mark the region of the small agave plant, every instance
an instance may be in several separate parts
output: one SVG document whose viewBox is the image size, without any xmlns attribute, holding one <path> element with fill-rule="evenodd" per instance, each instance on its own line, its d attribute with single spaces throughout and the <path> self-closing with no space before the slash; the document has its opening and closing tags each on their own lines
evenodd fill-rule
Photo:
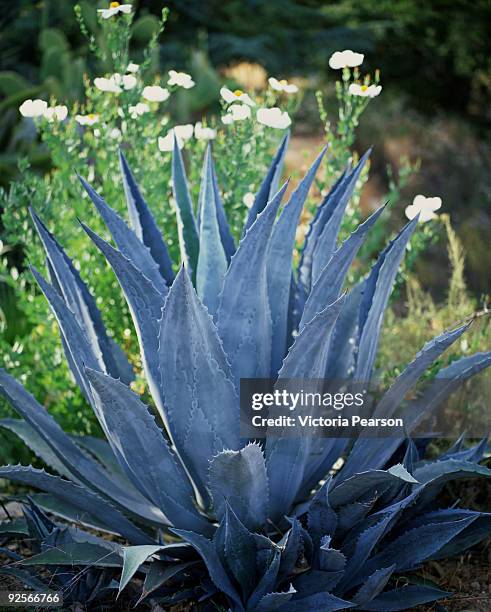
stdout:
<svg viewBox="0 0 491 612">
<path fill-rule="evenodd" d="M 176 146 L 173 157 L 173 185 L 183 263 L 176 276 L 163 238 L 122 154 L 121 168 L 131 227 L 81 178 L 83 185 L 111 234 L 116 248 L 82 223 L 84 229 L 114 270 L 128 303 L 139 339 L 143 366 L 154 406 L 150 409 L 129 387 L 132 372 L 123 354 L 106 333 L 100 311 L 74 265 L 33 210 L 33 219 L 46 251 L 50 282 L 32 270 L 58 321 L 67 358 L 75 378 L 96 415 L 107 440 L 68 436 L 22 385 L 2 370 L 0 389 L 23 419 L 4 420 L 2 425 L 18 434 L 55 473 L 20 465 L 0 467 L 0 477 L 43 491 L 30 497 L 23 519 L 2 526 L 2 530 L 31 536 L 34 555 L 3 569 L 31 585 L 40 583 L 34 567 L 51 568 L 51 586 L 63 591 L 66 601 L 96 601 L 97 597 L 122 591 L 139 576 L 144 585 L 134 597 L 167 606 L 189 598 L 201 610 L 266 611 L 403 610 L 450 595 L 433 586 L 399 578 L 425 561 L 457 553 L 491 532 L 491 515 L 454 507 L 441 509 L 435 500 L 442 487 L 453 479 L 491 476 L 491 470 L 479 465 L 487 441 L 468 449 L 460 440 L 438 460 L 424 461 L 412 439 L 332 439 L 277 437 L 255 442 L 239 438 L 239 386 L 241 378 L 327 378 L 369 380 L 374 366 L 380 329 L 397 270 L 418 219 L 409 222 L 381 254 L 366 277 L 346 294 L 341 293 L 351 263 L 383 209 L 378 210 L 338 247 L 337 240 L 342 218 L 368 154 L 354 168 L 348 167 L 318 207 L 307 234 L 297 270 L 293 264 L 295 234 L 302 208 L 323 156 L 322 152 L 282 208 L 286 185 L 276 191 L 287 144 L 285 137 L 257 194 L 237 247 L 227 224 L 210 150 L 206 154 L 196 216 L 190 196 L 181 155 Z M 428 342 L 386 392 L 375 409 L 379 417 L 405 412 L 409 437 L 422 412 L 404 398 L 432 362 L 467 330 L 463 325 Z M 416 401 L 427 413 L 459 384 L 491 363 L 491 353 L 481 353 L 460 359 L 442 370 Z M 97 536 L 85 527 L 120 536 L 127 544 Z M 331 469 L 341 456 L 345 459 L 341 469 Z M 57 524 L 47 513 L 70 521 Z"/>
</svg>

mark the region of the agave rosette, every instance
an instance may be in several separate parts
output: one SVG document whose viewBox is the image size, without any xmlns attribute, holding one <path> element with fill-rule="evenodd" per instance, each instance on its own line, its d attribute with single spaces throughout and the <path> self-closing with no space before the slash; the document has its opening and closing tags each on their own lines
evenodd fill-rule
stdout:
<svg viewBox="0 0 491 612">
<path fill-rule="evenodd" d="M 438 509 L 434 498 L 449 480 L 491 475 L 491 471 L 479 465 L 486 444 L 466 449 L 461 440 L 437 461 L 426 462 L 411 439 L 327 439 L 279 437 L 253 442 L 239 438 L 239 386 L 241 378 L 338 378 L 371 379 L 381 326 L 396 274 L 417 219 L 410 221 L 386 247 L 366 277 L 346 294 L 342 292 L 349 266 L 384 208 L 377 210 L 341 244 L 337 244 L 343 215 L 369 154 L 345 170 L 318 207 L 307 234 L 297 270 L 293 265 L 295 232 L 306 197 L 326 151 L 322 151 L 283 207 L 286 185 L 277 189 L 288 140 L 285 136 L 250 209 L 238 247 L 226 219 L 210 149 L 205 156 L 198 206 L 195 214 L 179 149 L 176 145 L 171 168 L 183 264 L 176 276 L 163 238 L 122 154 L 121 168 L 131 227 L 81 178 L 84 187 L 113 237 L 115 247 L 81 223 L 116 274 L 134 320 L 153 411 L 129 387 L 133 372 L 120 348 L 108 336 L 96 303 L 67 254 L 33 211 L 33 219 L 46 251 L 50 283 L 36 270 L 32 270 L 56 317 L 70 369 L 104 430 L 106 440 L 68 436 L 23 386 L 5 372 L 0 372 L 0 389 L 23 420 L 5 419 L 2 425 L 18 434 L 57 475 L 27 466 L 0 467 L 0 476 L 41 490 L 25 509 L 25 519 L 2 530 L 29 535 L 38 545 L 35 556 L 5 570 L 32 585 L 32 566 L 91 566 L 81 587 L 77 572 L 67 572 L 61 586 L 72 601 L 91 601 L 102 593 L 125 588 L 137 572 L 145 577 L 141 599 L 153 597 L 163 604 L 191 598 L 204 608 L 211 603 L 233 610 L 401 610 L 447 596 L 433 585 L 395 583 L 396 575 L 418 567 L 423 561 L 453 554 L 479 541 L 491 531 L 491 515 L 458 508 Z M 375 407 L 379 417 L 411 413 L 412 403 L 402 401 L 428 367 L 467 329 L 461 325 L 426 344 Z M 429 412 L 460 383 L 491 364 L 490 352 L 463 358 L 442 369 L 419 401 Z M 111 542 L 88 531 L 55 523 L 42 509 L 76 523 L 121 536 L 129 545 Z M 332 477 L 332 466 L 343 455 L 344 466 Z"/>
</svg>

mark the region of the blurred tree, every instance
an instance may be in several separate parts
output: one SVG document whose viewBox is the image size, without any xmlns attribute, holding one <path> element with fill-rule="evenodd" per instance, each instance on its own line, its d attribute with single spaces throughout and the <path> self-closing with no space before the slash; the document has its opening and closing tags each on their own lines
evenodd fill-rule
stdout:
<svg viewBox="0 0 491 612">
<path fill-rule="evenodd" d="M 383 71 L 384 77 L 408 95 L 412 106 L 427 113 L 445 110 L 455 111 L 488 122 L 491 118 L 489 102 L 491 94 L 491 3 L 487 0 L 432 0 L 428 1 L 412 0 L 341 0 L 333 3 L 324 3 L 323 13 L 329 14 L 334 3 L 338 8 L 337 18 L 344 22 L 352 21 L 356 27 L 365 24 L 369 29 L 374 48 L 368 63 L 375 61 Z"/>
<path fill-rule="evenodd" d="M 188 68 L 197 47 L 208 52 L 213 65 L 220 67 L 244 59 L 263 64 L 269 72 L 282 76 L 328 72 L 328 58 L 334 50 L 346 48 L 368 53 L 367 68 L 381 68 L 392 89 L 397 88 L 410 96 L 411 105 L 427 113 L 448 109 L 478 120 L 489 121 L 491 84 L 491 2 L 486 0 L 250 0 L 141 0 L 135 3 L 138 18 L 134 26 L 134 40 L 137 46 L 151 35 L 164 5 L 170 7 L 170 17 L 160 54 L 162 67 Z M 9 71 L 12 84 L 17 73 L 33 84 L 39 84 L 48 73 L 64 71 L 63 51 L 71 51 L 74 58 L 87 56 L 86 42 L 81 35 L 73 13 L 74 2 L 20 0 L 16 2 L 1 2 L 0 71 Z M 81 0 L 82 11 L 91 33 L 97 28 L 95 10 L 107 4 L 94 0 Z M 77 86 L 67 87 L 73 96 L 77 96 Z M 39 36 L 47 28 L 51 34 Z M 5 80 L 3 90 L 4 95 L 8 84 Z M 47 45 L 56 50 L 48 52 Z"/>
</svg>

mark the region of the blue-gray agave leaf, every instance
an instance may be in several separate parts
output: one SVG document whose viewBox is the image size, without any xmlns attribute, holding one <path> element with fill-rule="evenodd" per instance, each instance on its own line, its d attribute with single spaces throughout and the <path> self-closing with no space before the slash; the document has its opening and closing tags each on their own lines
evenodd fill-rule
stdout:
<svg viewBox="0 0 491 612">
<path fill-rule="evenodd" d="M 431 364 L 464 333 L 469 328 L 470 324 L 465 324 L 453 330 L 448 331 L 441 334 L 430 341 L 418 352 L 415 358 L 404 370 L 397 378 L 378 404 L 374 413 L 374 417 L 389 417 L 394 414 L 402 399 L 408 393 Z"/>
<path fill-rule="evenodd" d="M 436 601 L 440 599 L 444 599 L 452 595 L 452 593 L 428 586 L 407 585 L 402 587 L 384 592 L 370 602 L 363 604 L 362 610 L 377 612 L 395 612 L 401 610 L 411 609 L 416 606 Z"/>
<path fill-rule="evenodd" d="M 213 500 L 213 507 L 218 519 L 223 518 L 226 502 L 230 505 L 235 514 L 248 529 L 259 530 L 266 523 L 268 516 L 269 489 L 263 452 L 259 444 L 250 444 L 238 451 L 224 450 L 211 460 L 209 482 Z"/>
<path fill-rule="evenodd" d="M 195 277 L 199 252 L 199 237 L 193 210 L 193 205 L 190 194 L 182 155 L 177 142 L 177 138 L 174 136 L 174 143 L 172 161 L 172 186 L 176 207 L 176 212 L 180 247 L 181 251 L 181 259 L 187 266 L 194 279 Z"/>
<path fill-rule="evenodd" d="M 200 247 L 196 275 L 196 288 L 198 295 L 213 317 L 216 313 L 218 306 L 218 299 L 221 292 L 228 265 L 227 256 L 222 241 L 220 230 L 213 169 L 211 155 L 211 147 L 208 146 L 203 167 L 201 188 L 199 199 L 199 233 Z"/>
<path fill-rule="evenodd" d="M 290 135 L 288 131 L 283 138 L 277 151 L 272 161 L 268 171 L 255 197 L 254 202 L 249 211 L 243 230 L 243 236 L 248 230 L 253 224 L 258 216 L 264 209 L 269 201 L 273 199 L 278 190 L 280 179 Z"/>
<path fill-rule="evenodd" d="M 166 283 L 160 272 L 158 265 L 151 255 L 150 250 L 138 237 L 134 230 L 129 228 L 125 222 L 85 180 L 80 176 L 81 182 L 99 213 L 103 219 L 113 238 L 119 250 L 129 259 L 130 259 L 137 269 L 144 274 L 159 292 L 165 292 L 166 288 Z"/>
<path fill-rule="evenodd" d="M 321 152 L 288 200 L 281 213 L 273 229 L 269 245 L 268 260 L 268 291 L 273 329 L 272 344 L 272 372 L 275 376 L 280 368 L 289 344 L 287 337 L 288 325 L 288 312 L 292 274 L 293 252 L 296 230 L 304 203 L 326 151 L 325 147 Z"/>
<path fill-rule="evenodd" d="M 338 519 L 336 512 L 333 510 L 329 501 L 329 489 L 331 485 L 331 478 L 329 478 L 321 487 L 317 492 L 311 502 L 306 517 L 309 533 L 312 538 L 315 552 L 320 546 L 321 540 L 323 536 L 328 535 L 333 536 L 336 530 Z"/>
<path fill-rule="evenodd" d="M 337 594 L 342 594 L 353 586 L 357 585 L 362 581 L 354 581 L 354 577 L 358 573 L 360 567 L 365 567 L 367 560 L 377 545 L 387 532 L 396 515 L 400 512 L 399 508 L 395 507 L 381 516 L 377 522 L 372 519 L 367 527 L 363 530 L 364 523 L 359 528 L 360 533 L 350 533 L 346 539 L 341 550 L 346 556 L 348 560 L 344 575 L 336 588 Z M 367 572 L 367 577 L 373 572 Z"/>
<path fill-rule="evenodd" d="M 484 540 L 491 534 L 491 513 L 477 512 L 469 510 L 459 510 L 449 509 L 448 511 L 439 511 L 446 514 L 458 514 L 464 518 L 474 516 L 474 521 L 457 535 L 447 544 L 442 547 L 438 552 L 431 556 L 431 559 L 441 559 L 455 555 Z M 425 515 L 425 522 L 430 523 L 435 521 L 433 517 L 435 513 L 430 513 L 432 516 Z"/>
<path fill-rule="evenodd" d="M 304 554 L 306 548 L 304 543 L 303 530 L 299 520 L 294 517 L 290 519 L 291 523 L 291 528 L 285 535 L 280 543 L 283 549 L 280 562 L 280 567 L 278 573 L 278 582 L 280 583 L 289 577 L 294 575 L 297 564 Z"/>
<path fill-rule="evenodd" d="M 153 258 L 157 264 L 161 274 L 168 284 L 171 284 L 174 278 L 171 261 L 166 244 L 151 212 L 148 205 L 143 197 L 131 171 L 124 154 L 120 150 L 119 155 L 120 165 L 130 222 L 138 238 L 148 247 Z"/>
<path fill-rule="evenodd" d="M 279 518 L 288 513 L 291 506 L 295 500 L 304 478 L 306 469 L 312 448 L 318 442 L 309 436 L 295 437 L 268 437 L 266 444 L 266 458 L 268 474 L 270 485 L 270 510 L 273 517 Z M 343 298 L 340 299 L 320 313 L 307 325 L 297 337 L 288 354 L 279 373 L 278 378 L 321 378 L 325 370 L 329 338 L 343 302 Z"/>
<path fill-rule="evenodd" d="M 301 315 L 306 300 L 311 289 L 312 281 L 312 267 L 314 250 L 320 235 L 325 225 L 329 219 L 335 207 L 334 198 L 343 180 L 350 173 L 350 167 L 348 166 L 335 182 L 328 193 L 322 200 L 318 206 L 314 216 L 309 225 L 301 255 L 298 270 L 298 280 L 295 299 L 296 304 L 295 307 Z"/>
<path fill-rule="evenodd" d="M 366 281 L 362 280 L 357 283 L 347 294 L 344 305 L 341 311 L 331 336 L 328 361 L 325 374 L 326 378 L 342 380 L 352 378 L 354 373 L 355 359 L 358 335 L 359 311 Z"/>
<path fill-rule="evenodd" d="M 359 336 L 355 380 L 368 381 L 371 375 L 376 354 L 380 332 L 385 311 L 395 278 L 408 242 L 418 221 L 418 217 L 408 223 L 382 253 L 370 273 L 366 281 L 360 309 L 359 330 Z"/>
<path fill-rule="evenodd" d="M 439 405 L 466 380 L 488 367 L 491 363 L 491 352 L 486 353 L 477 353 L 473 355 L 461 358 L 439 372 L 434 380 L 418 399 L 408 402 L 401 414 L 409 434 Z M 392 438 L 384 440 L 373 439 L 370 446 L 361 442 L 357 455 L 364 456 L 368 461 L 370 457 L 372 466 L 381 466 L 387 463 L 402 443 L 403 438 Z M 357 461 L 349 459 L 350 464 L 343 475 L 350 470 L 356 469 Z"/>
<path fill-rule="evenodd" d="M 241 587 L 243 599 L 246 601 L 254 589 L 256 584 L 256 559 L 257 551 L 255 539 L 252 533 L 242 524 L 228 504 L 226 504 L 225 513 L 224 556 L 228 568 L 231 574 Z"/>
<path fill-rule="evenodd" d="M 21 419 L 6 418 L 0 420 L 0 426 L 17 435 L 34 453 L 38 457 L 47 465 L 54 470 L 60 475 L 66 478 L 77 482 L 77 478 L 72 474 L 69 471 L 34 428 L 25 421 Z"/>
<path fill-rule="evenodd" d="M 235 244 L 226 215 L 224 206 L 220 191 L 215 165 L 213 159 L 211 148 L 209 144 L 209 160 L 211 165 L 216 212 L 221 242 L 227 258 L 228 263 L 236 250 Z M 200 196 L 198 208 L 197 225 L 198 231 L 201 224 L 202 205 L 203 201 Z M 200 187 L 200 194 L 204 187 L 203 181 Z"/>
<path fill-rule="evenodd" d="M 442 485 L 442 477 L 446 482 L 457 477 L 462 478 L 469 478 L 473 476 L 491 476 L 491 469 L 479 465 L 471 462 L 451 459 L 446 460 L 426 463 L 415 469 L 414 475 L 420 484 L 437 482 Z"/>
<path fill-rule="evenodd" d="M 330 203 L 329 218 L 324 220 L 324 225 L 318 239 L 315 244 L 312 256 L 312 265 L 310 282 L 311 286 L 315 283 L 321 272 L 331 257 L 336 248 L 336 244 L 344 213 L 365 165 L 371 152 L 370 148 L 360 160 L 355 168 L 341 181 L 333 195 L 333 201 Z"/>
<path fill-rule="evenodd" d="M 216 586 L 231 599 L 234 603 L 238 605 L 239 609 L 243 609 L 242 601 L 232 581 L 229 577 L 223 566 L 219 556 L 212 541 L 199 534 L 188 531 L 177 529 L 171 529 L 172 532 L 181 537 L 184 541 L 188 542 L 199 552 L 205 563 L 211 579 Z"/>
<path fill-rule="evenodd" d="M 372 575 L 369 576 L 363 585 L 352 598 L 353 602 L 362 606 L 371 601 L 381 593 L 387 584 L 396 567 L 394 563 L 392 565 L 375 571 Z"/>
<path fill-rule="evenodd" d="M 170 564 L 154 560 L 150 565 L 146 574 L 141 596 L 136 605 L 137 605 L 157 589 L 164 585 L 167 581 L 181 573 L 192 566 L 192 562 L 182 563 L 174 563 Z"/>
<path fill-rule="evenodd" d="M 90 404 L 91 402 L 91 394 L 84 370 L 85 365 L 97 369 L 104 367 L 93 352 L 93 348 L 89 342 L 86 335 L 75 318 L 75 316 L 55 289 L 32 266 L 31 270 L 37 282 L 49 303 L 56 318 L 65 342 L 64 346 L 69 350 L 70 358 L 70 364 L 74 366 L 72 372 L 78 384 Z"/>
<path fill-rule="evenodd" d="M 354 580 L 361 581 L 370 575 L 373 571 L 392 564 L 396 564 L 396 571 L 403 571 L 411 569 L 435 553 L 474 521 L 476 517 L 472 516 L 463 519 L 426 525 L 407 532 L 386 546 L 384 550 L 374 556 L 363 565 Z"/>
<path fill-rule="evenodd" d="M 407 409 L 408 425 L 411 428 L 417 426 L 421 420 L 446 399 L 461 385 L 468 379 L 477 374 L 491 365 L 491 351 L 486 352 L 479 352 L 472 355 L 460 358 L 438 372 L 432 384 L 426 389 L 421 398 L 411 402 Z"/>
<path fill-rule="evenodd" d="M 8 400 L 14 408 L 27 422 L 41 439 L 63 468 L 60 472 L 64 476 L 68 475 L 90 488 L 95 488 L 101 494 L 110 498 L 121 507 L 154 522 L 159 520 L 158 513 L 142 498 L 136 498 L 134 494 L 122 488 L 93 460 L 80 449 L 61 428 L 55 420 L 49 414 L 20 383 L 0 369 L 0 391 Z"/>
<path fill-rule="evenodd" d="M 113 269 L 123 291 L 131 313 L 139 341 L 144 368 L 152 396 L 163 419 L 166 418 L 161 399 L 160 378 L 158 371 L 158 345 L 159 321 L 166 296 L 168 292 L 167 287 L 162 294 L 154 286 L 134 264 L 125 256 L 106 242 L 82 222 L 83 228 L 91 239 L 103 254 Z"/>
<path fill-rule="evenodd" d="M 371 229 L 378 219 L 385 207 L 380 207 L 346 239 L 343 243 L 333 254 L 329 261 L 319 275 L 311 290 L 305 305 L 300 324 L 300 329 L 318 313 L 331 303 L 337 299 L 342 288 L 347 273 L 359 249 L 363 243 L 369 230 Z"/>
<path fill-rule="evenodd" d="M 98 357 L 102 367 L 116 377 L 123 373 L 128 372 L 128 363 L 125 357 L 120 366 L 115 358 L 115 348 L 108 336 L 99 310 L 86 285 L 82 280 L 79 273 L 63 249 L 41 221 L 33 209 L 31 207 L 30 212 L 38 233 L 42 241 L 48 258 L 50 275 L 53 284 L 84 328 L 86 335 L 92 346 L 94 354 Z"/>
<path fill-rule="evenodd" d="M 206 499 L 206 485 L 208 481 L 208 464 L 213 456 L 225 449 L 237 450 L 239 446 L 239 421 L 238 400 L 233 377 L 212 318 L 200 301 L 185 269 L 181 268 L 169 292 L 160 323 L 158 356 L 159 360 L 160 384 L 165 412 L 167 427 L 178 453 L 186 465 L 202 495 Z"/>
<path fill-rule="evenodd" d="M 341 599 L 327 592 L 323 592 L 312 595 L 308 597 L 303 597 L 299 594 L 295 597 L 282 608 L 282 612 L 318 612 L 320 609 L 323 612 L 334 612 L 339 610 L 343 610 L 355 607 L 356 604 Z"/>
<path fill-rule="evenodd" d="M 297 592 L 292 584 L 287 591 L 279 592 L 275 592 L 264 595 L 255 608 L 256 612 L 271 612 L 275 610 L 281 610 L 285 604 L 291 600 L 293 595 Z"/>
<path fill-rule="evenodd" d="M 419 481 L 406 471 L 404 467 L 400 464 L 396 464 L 387 470 L 373 470 L 361 472 L 337 485 L 333 486 L 330 496 L 330 503 L 335 507 L 351 503 L 359 498 L 367 492 L 400 481 L 416 484 Z"/>
<path fill-rule="evenodd" d="M 417 382 L 430 365 L 468 329 L 469 325 L 463 325 L 453 330 L 445 332 L 428 342 L 398 377 L 377 405 L 373 416 L 379 418 L 392 417 L 406 395 Z M 383 466 L 389 457 L 383 450 L 387 445 L 387 440 L 378 440 L 361 438 L 356 441 L 344 466 L 341 473 L 341 478 L 346 478 L 354 473 Z M 430 411 L 430 406 L 426 407 Z"/>
<path fill-rule="evenodd" d="M 267 274 L 267 257 L 269 240 L 278 209 L 287 186 L 286 183 L 258 216 L 240 243 L 226 274 L 217 315 L 217 327 L 236 380 L 249 377 L 269 377 L 271 365 L 272 324 L 268 297 Z"/>
<path fill-rule="evenodd" d="M 343 572 L 346 564 L 346 557 L 338 550 L 331 547 L 331 536 L 325 535 L 321 540 L 319 550 L 319 566 L 322 571 L 337 573 Z"/>
<path fill-rule="evenodd" d="M 280 565 L 281 555 L 280 550 L 276 549 L 273 553 L 272 558 L 269 562 L 266 569 L 249 599 L 247 607 L 248 610 L 255 610 L 255 606 L 260 602 L 265 595 L 272 592 L 276 583 Z"/>
<path fill-rule="evenodd" d="M 86 450 L 90 455 L 94 456 L 99 463 L 109 472 L 114 476 L 121 478 L 125 478 L 122 470 L 114 455 L 108 442 L 104 439 L 86 435 L 74 435 L 69 437 L 80 447 Z M 129 480 L 125 482 L 129 485 Z"/>
<path fill-rule="evenodd" d="M 49 474 L 29 466 L 6 466 L 0 468 L 0 478 L 7 478 L 12 481 L 38 488 L 56 496 L 82 511 L 94 516 L 111 530 L 115 530 L 130 541 L 136 544 L 152 543 L 152 539 L 132 523 L 120 512 L 98 495 L 82 486 Z"/>
<path fill-rule="evenodd" d="M 115 455 L 132 483 L 146 498 L 151 500 L 175 526 L 206 533 L 210 532 L 211 527 L 208 521 L 198 513 L 193 503 L 193 490 L 184 470 L 170 449 L 161 430 L 157 427 L 155 420 L 138 396 L 122 383 L 96 371 L 87 369 L 87 373 L 99 411 L 103 414 L 106 435 Z M 131 414 L 130 420 L 127 413 Z"/>
<path fill-rule="evenodd" d="M 293 583 L 300 596 L 304 598 L 319 594 L 331 592 L 339 581 L 343 574 L 344 570 L 328 572 L 316 569 L 311 569 L 310 571 L 302 573 L 295 579 Z"/>
<path fill-rule="evenodd" d="M 151 556 L 165 548 L 164 546 L 156 545 L 139 545 L 137 546 L 123 547 L 123 567 L 118 592 L 118 597 L 144 562 Z"/>
</svg>

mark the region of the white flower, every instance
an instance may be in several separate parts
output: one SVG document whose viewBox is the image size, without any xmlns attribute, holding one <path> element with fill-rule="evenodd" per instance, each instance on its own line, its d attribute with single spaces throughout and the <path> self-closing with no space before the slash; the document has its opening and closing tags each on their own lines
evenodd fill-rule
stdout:
<svg viewBox="0 0 491 612">
<path fill-rule="evenodd" d="M 341 69 L 347 67 L 352 68 L 361 65 L 364 59 L 364 54 L 354 52 L 350 50 L 345 50 L 333 53 L 329 60 L 329 66 L 333 69 Z"/>
<path fill-rule="evenodd" d="M 128 66 L 126 71 L 129 73 L 135 73 L 139 71 L 139 65 L 135 63 L 131 62 Z"/>
<path fill-rule="evenodd" d="M 273 77 L 269 77 L 268 81 L 270 85 L 273 90 L 279 91 L 287 93 L 298 93 L 298 87 L 294 84 L 289 83 L 285 80 L 278 80 Z"/>
<path fill-rule="evenodd" d="M 238 121 L 250 118 L 251 116 L 251 110 L 249 106 L 245 104 L 234 104 L 228 108 L 228 113 L 232 115 L 234 121 Z"/>
<path fill-rule="evenodd" d="M 75 120 L 81 125 L 88 125 L 90 126 L 98 122 L 98 115 L 91 113 L 87 115 L 76 115 Z"/>
<path fill-rule="evenodd" d="M 350 94 L 356 96 L 373 98 L 379 95 L 382 89 L 382 85 L 360 85 L 356 83 L 351 83 L 348 90 Z"/>
<path fill-rule="evenodd" d="M 119 13 L 123 13 L 127 14 L 131 13 L 132 8 L 132 4 L 121 4 L 118 2 L 111 2 L 108 9 L 99 9 L 98 11 L 101 15 L 103 19 L 108 19 L 113 16 Z"/>
<path fill-rule="evenodd" d="M 246 104 L 250 106 L 255 106 L 255 102 L 249 97 L 249 95 L 238 89 L 232 92 L 231 90 L 225 87 L 221 87 L 220 94 L 224 100 L 228 103 L 232 103 L 239 102 Z"/>
<path fill-rule="evenodd" d="M 158 137 L 158 147 L 160 151 L 164 152 L 168 152 L 173 151 L 174 145 L 174 136 L 172 130 L 170 130 L 165 137 Z M 183 146 L 183 142 L 182 139 L 177 138 L 177 143 L 180 150 Z"/>
<path fill-rule="evenodd" d="M 250 209 L 253 205 L 255 200 L 255 196 L 253 193 L 249 192 L 245 194 L 243 198 L 243 202 L 246 207 Z"/>
<path fill-rule="evenodd" d="M 145 103 L 137 103 L 137 104 L 133 106 L 129 106 L 128 111 L 129 109 L 130 116 L 134 119 L 150 111 L 150 107 Z"/>
<path fill-rule="evenodd" d="M 122 92 L 121 85 L 126 90 L 133 89 L 137 83 L 136 77 L 130 74 L 122 76 L 118 73 L 115 73 L 108 78 L 100 77 L 94 79 L 94 84 L 96 88 L 103 92 L 118 93 Z"/>
<path fill-rule="evenodd" d="M 183 72 L 179 72 L 172 70 L 168 72 L 170 78 L 167 83 L 170 86 L 174 85 L 182 87 L 186 89 L 192 88 L 195 84 L 192 78 L 189 74 Z"/>
<path fill-rule="evenodd" d="M 147 100 L 153 102 L 161 102 L 165 101 L 169 98 L 170 94 L 168 90 L 157 85 L 152 86 L 147 86 L 143 89 L 142 96 Z"/>
<path fill-rule="evenodd" d="M 68 113 L 68 108 L 64 105 L 55 105 L 57 106 L 47 108 L 43 115 L 50 123 L 55 120 L 62 121 L 67 117 Z"/>
<path fill-rule="evenodd" d="M 175 133 L 177 138 L 181 138 L 184 140 L 189 140 L 193 135 L 194 130 L 194 126 L 191 124 L 185 124 L 181 125 L 176 125 L 173 129 Z"/>
<path fill-rule="evenodd" d="M 237 121 L 248 119 L 251 117 L 251 109 L 248 105 L 244 104 L 234 104 L 229 107 L 226 115 L 222 116 L 222 122 L 227 125 Z"/>
<path fill-rule="evenodd" d="M 264 108 L 258 109 L 256 118 L 258 122 L 272 128 L 284 129 L 290 126 L 291 120 L 287 112 L 285 111 L 281 111 L 281 109 L 277 107 L 271 108 Z"/>
<path fill-rule="evenodd" d="M 27 99 L 20 105 L 19 110 L 22 116 L 27 117 L 38 117 L 42 116 L 45 112 L 47 108 L 47 102 L 43 100 L 39 99 Z"/>
<path fill-rule="evenodd" d="M 125 90 L 129 90 L 133 89 L 136 85 L 137 81 L 136 77 L 131 74 L 126 74 L 128 75 L 124 75 L 121 79 L 121 82 Z"/>
<path fill-rule="evenodd" d="M 121 88 L 119 85 L 121 79 L 119 73 L 117 76 L 113 75 L 108 78 L 102 77 L 98 77 L 94 79 L 94 84 L 97 89 L 104 92 L 117 93 L 121 93 Z"/>
<path fill-rule="evenodd" d="M 194 135 L 196 139 L 201 140 L 210 140 L 215 139 L 217 134 L 216 130 L 209 127 L 203 127 L 201 122 L 197 122 L 194 127 Z"/>
<path fill-rule="evenodd" d="M 182 125 L 178 125 L 168 131 L 165 137 L 158 137 L 158 146 L 161 152 L 165 152 L 172 151 L 174 147 L 174 134 L 179 148 L 180 150 L 183 146 L 185 141 L 191 138 L 195 127 L 191 124 L 186 124 Z"/>
<path fill-rule="evenodd" d="M 437 217 L 435 213 L 436 210 L 440 209 L 442 202 L 441 197 L 426 197 L 420 194 L 413 199 L 413 204 L 406 207 L 405 212 L 406 217 L 411 220 L 415 218 L 418 213 L 419 215 L 419 220 L 422 222 L 426 222 Z"/>
</svg>

